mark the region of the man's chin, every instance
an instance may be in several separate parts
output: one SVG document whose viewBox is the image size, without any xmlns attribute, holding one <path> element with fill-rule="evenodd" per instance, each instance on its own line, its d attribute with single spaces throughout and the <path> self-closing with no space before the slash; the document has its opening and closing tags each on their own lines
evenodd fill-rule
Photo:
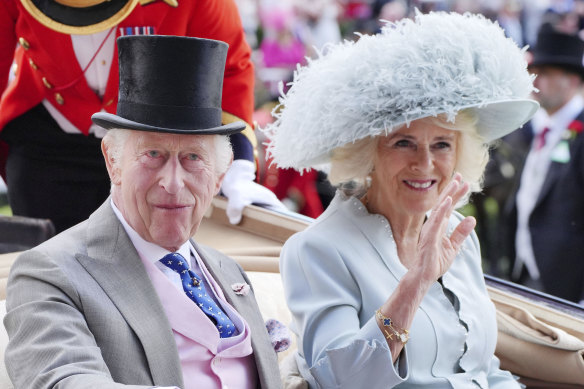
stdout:
<svg viewBox="0 0 584 389">
<path fill-rule="evenodd" d="M 158 230 L 152 235 L 152 243 L 153 243 L 170 251 L 175 251 L 186 242 L 190 239 L 191 235 L 183 230 L 172 230 L 162 231 Z"/>
</svg>

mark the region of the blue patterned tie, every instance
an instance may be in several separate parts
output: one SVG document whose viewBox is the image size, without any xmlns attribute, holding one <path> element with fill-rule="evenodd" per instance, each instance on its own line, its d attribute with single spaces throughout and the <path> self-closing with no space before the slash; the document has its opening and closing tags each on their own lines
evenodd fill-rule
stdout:
<svg viewBox="0 0 584 389">
<path fill-rule="evenodd" d="M 170 253 L 163 257 L 160 262 L 180 275 L 182 282 L 183 288 L 187 296 L 196 303 L 205 314 L 213 321 L 217 328 L 221 338 L 226 338 L 232 336 L 235 331 L 235 327 L 233 323 L 223 311 L 207 293 L 204 285 L 201 280 L 189 267 L 187 262 L 183 256 L 178 253 Z"/>
</svg>

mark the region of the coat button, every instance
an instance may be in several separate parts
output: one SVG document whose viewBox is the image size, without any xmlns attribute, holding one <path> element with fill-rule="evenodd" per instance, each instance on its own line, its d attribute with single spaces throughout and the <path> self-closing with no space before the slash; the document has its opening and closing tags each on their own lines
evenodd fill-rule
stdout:
<svg viewBox="0 0 584 389">
<path fill-rule="evenodd" d="M 31 47 L 30 46 L 27 40 L 22 37 L 20 37 L 19 40 L 18 39 L 20 45 L 26 50 L 27 50 Z"/>
<path fill-rule="evenodd" d="M 54 95 L 56 101 L 59 105 L 63 105 L 65 101 L 64 100 L 64 99 L 60 93 L 55 93 L 55 97 Z"/>
<path fill-rule="evenodd" d="M 35 62 L 31 59 L 29 59 L 29 63 L 30 65 L 34 70 L 38 70 L 38 67 Z"/>
<path fill-rule="evenodd" d="M 45 78 L 47 77 L 42 77 L 42 81 L 46 88 L 51 89 L 53 87 L 51 83 Z"/>
</svg>

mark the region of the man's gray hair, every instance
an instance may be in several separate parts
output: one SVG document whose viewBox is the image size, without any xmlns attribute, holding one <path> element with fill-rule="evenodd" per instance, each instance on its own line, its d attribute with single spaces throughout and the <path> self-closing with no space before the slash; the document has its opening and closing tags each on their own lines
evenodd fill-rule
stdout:
<svg viewBox="0 0 584 389">
<path fill-rule="evenodd" d="M 107 132 L 103 139 L 108 149 L 108 153 L 113 165 L 116 166 L 121 160 L 123 149 L 128 138 L 131 130 L 118 128 L 114 128 L 107 131 Z M 214 135 L 215 155 L 215 174 L 218 176 L 226 172 L 229 167 L 232 157 L 232 148 L 228 135 Z"/>
</svg>

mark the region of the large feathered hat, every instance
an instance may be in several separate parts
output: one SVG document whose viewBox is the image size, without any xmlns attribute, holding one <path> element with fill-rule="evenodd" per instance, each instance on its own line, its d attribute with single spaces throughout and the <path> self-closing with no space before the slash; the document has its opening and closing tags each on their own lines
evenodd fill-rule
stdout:
<svg viewBox="0 0 584 389">
<path fill-rule="evenodd" d="M 331 153 L 335 148 L 366 137 L 389 133 L 397 126 L 418 119 L 445 113 L 451 122 L 460 110 L 469 108 L 477 111 L 479 134 L 488 142 L 515 130 L 528 121 L 538 108 L 538 103 L 528 98 L 533 89 L 533 77 L 528 73 L 524 53 L 503 31 L 498 25 L 479 15 L 437 12 L 428 14 L 417 14 L 415 20 L 407 19 L 386 25 L 378 35 L 362 35 L 357 42 L 345 42 L 327 47 L 326 53 L 297 69 L 288 92 L 280 98 L 280 105 L 274 111 L 275 121 L 264 129 L 269 139 L 268 153 L 280 167 L 292 167 L 297 169 L 320 168 L 329 162 Z"/>
</svg>

